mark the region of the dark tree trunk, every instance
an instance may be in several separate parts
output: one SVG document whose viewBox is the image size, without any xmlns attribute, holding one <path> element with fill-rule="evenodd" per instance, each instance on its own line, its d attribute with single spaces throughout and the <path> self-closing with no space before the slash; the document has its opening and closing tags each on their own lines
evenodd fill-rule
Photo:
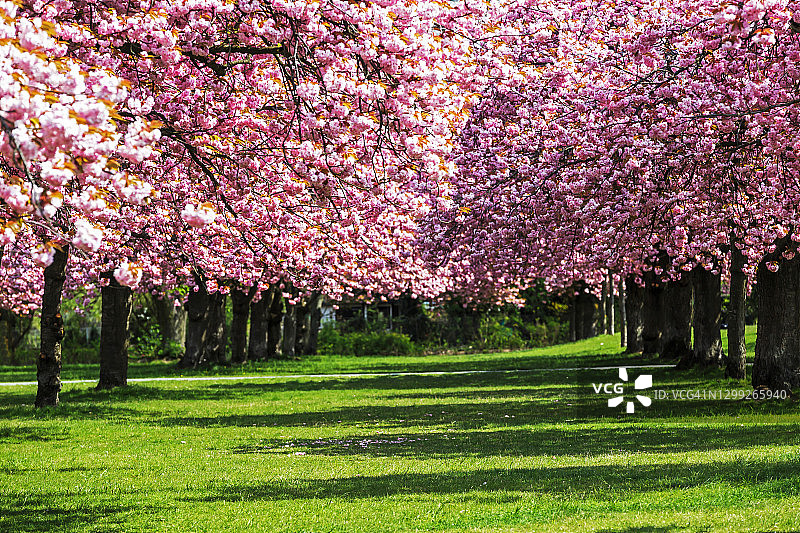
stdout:
<svg viewBox="0 0 800 533">
<path fill-rule="evenodd" d="M 578 340 L 577 329 L 577 300 L 574 294 L 574 288 L 570 288 L 571 293 L 568 298 L 569 322 L 569 341 L 574 342 Z"/>
<path fill-rule="evenodd" d="M 295 344 L 294 351 L 297 356 L 306 354 L 306 347 L 308 343 L 310 331 L 310 322 L 311 318 L 308 303 L 308 299 L 305 298 L 295 305 Z"/>
<path fill-rule="evenodd" d="M 696 365 L 706 366 L 721 365 L 724 356 L 721 339 L 720 328 L 722 319 L 721 278 L 720 274 L 715 274 L 701 266 L 696 266 L 692 272 L 692 276 L 694 287 L 694 318 L 693 322 L 694 336 L 694 347 L 690 356 L 682 359 L 680 365 L 687 368 Z"/>
<path fill-rule="evenodd" d="M 691 347 L 693 299 L 693 287 L 690 275 L 684 275 L 680 280 L 672 280 L 665 284 L 664 295 L 665 322 L 663 332 L 663 349 L 661 353 L 662 358 L 682 360 L 691 357 L 692 351 Z"/>
<path fill-rule="evenodd" d="M 575 340 L 578 341 L 585 339 L 584 332 L 583 322 L 584 320 L 584 316 L 585 300 L 578 293 L 574 298 L 575 318 Z"/>
<path fill-rule="evenodd" d="M 477 308 L 469 307 L 463 320 L 466 325 L 463 331 L 469 332 L 463 339 L 467 342 L 471 343 L 480 340 L 482 336 L 481 332 L 482 314 Z M 420 324 L 424 324 L 422 319 L 421 308 L 417 299 L 414 299 L 415 304 L 413 309 L 416 317 L 414 331 L 420 331 Z M 366 318 L 363 323 L 366 327 Z"/>
<path fill-rule="evenodd" d="M 268 358 L 268 344 L 269 312 L 275 292 L 274 286 L 266 290 L 261 291 L 260 299 L 252 303 L 250 307 L 250 328 L 249 337 L 248 356 L 250 360 L 264 360 Z"/>
<path fill-rule="evenodd" d="M 185 350 L 180 366 L 186 368 L 195 368 L 205 361 L 203 361 L 208 332 L 209 296 L 204 283 L 198 283 L 194 289 L 190 290 L 185 307 L 187 314 L 185 341 Z"/>
<path fill-rule="evenodd" d="M 226 318 L 225 309 L 226 295 L 218 291 L 209 295 L 208 327 L 207 338 L 205 349 L 205 359 L 212 364 L 228 364 L 226 350 L 227 345 L 226 330 Z"/>
<path fill-rule="evenodd" d="M 732 238 L 731 243 L 730 288 L 730 300 L 727 319 L 728 329 L 728 354 L 725 373 L 727 377 L 738 379 L 745 379 L 746 375 L 745 312 L 745 308 L 747 284 L 747 279 L 742 270 L 744 266 L 744 257 Z"/>
<path fill-rule="evenodd" d="M 282 355 L 285 358 L 295 358 L 296 329 L 296 311 L 297 305 L 290 302 L 290 297 L 285 297 L 285 311 L 283 319 L 283 332 Z"/>
<path fill-rule="evenodd" d="M 0 362 L 7 364 L 12 362 L 13 356 L 10 342 L 12 329 L 11 318 L 13 314 L 9 311 L 4 309 L 0 309 Z M 4 246 L 0 246 L 0 265 L 1 267 L 4 253 Z"/>
<path fill-rule="evenodd" d="M 601 284 L 601 296 L 599 304 L 599 311 L 597 319 L 597 330 L 599 334 L 608 334 L 608 325 L 606 312 L 608 299 L 608 291 L 606 282 L 604 278 Z"/>
<path fill-rule="evenodd" d="M 664 285 L 651 270 L 644 274 L 645 287 L 642 291 L 641 315 L 642 319 L 642 352 L 647 355 L 651 355 L 661 353 L 663 349 L 663 329 L 665 325 Z M 633 285 L 628 285 L 628 300 L 635 300 L 633 293 Z M 631 322 L 635 321 L 630 307 L 627 318 Z M 633 338 L 629 331 L 628 340 L 630 345 L 633 341 Z"/>
<path fill-rule="evenodd" d="M 626 353 L 635 353 L 643 351 L 643 306 L 645 293 L 645 289 L 636 283 L 636 276 L 632 274 L 626 277 L 625 282 L 625 293 L 626 337 Z"/>
<path fill-rule="evenodd" d="M 25 316 L 21 316 L 10 310 L 6 309 L 0 309 L 0 361 L 12 364 L 16 364 L 16 348 L 24 339 L 31 328 L 33 323 L 34 317 L 33 312 Z M 2 263 L 4 252 L 4 247 L 0 245 L 0 265 Z"/>
<path fill-rule="evenodd" d="M 243 363 L 247 360 L 248 352 L 247 334 L 248 318 L 250 314 L 250 306 L 256 291 L 257 286 L 249 288 L 247 292 L 236 288 L 231 291 L 232 305 L 231 340 L 232 363 Z"/>
<path fill-rule="evenodd" d="M 129 328 L 132 305 L 132 290 L 128 287 L 120 285 L 112 274 L 109 284 L 101 289 L 102 308 L 100 346 L 100 373 L 97 389 L 109 389 L 127 385 Z"/>
<path fill-rule="evenodd" d="M 576 340 L 585 339 L 593 337 L 597 335 L 597 312 L 599 305 L 598 298 L 589 292 L 586 283 L 581 283 L 578 287 L 578 294 L 576 297 Z"/>
<path fill-rule="evenodd" d="M 783 238 L 777 244 L 777 250 L 766 256 L 758 266 L 757 273 L 757 293 L 758 313 L 757 334 L 752 382 L 754 387 L 766 387 L 774 391 L 794 389 L 800 385 L 800 256 L 796 255 L 792 260 L 785 260 L 780 254 L 786 249 L 788 239 Z M 771 272 L 767 266 L 771 261 L 779 264 L 777 272 Z"/>
<path fill-rule="evenodd" d="M 585 304 L 583 320 L 583 330 L 584 338 L 590 338 L 598 335 L 597 319 L 602 313 L 599 312 L 599 301 L 597 297 L 590 293 Z"/>
<path fill-rule="evenodd" d="M 625 283 L 622 277 L 620 277 L 618 288 L 619 296 L 620 318 L 621 347 L 627 347 L 627 317 Z"/>
<path fill-rule="evenodd" d="M 310 326 L 305 355 L 313 355 L 317 353 L 319 331 L 321 326 L 322 310 L 323 296 L 318 292 L 314 292 L 310 297 L 309 304 L 308 304 L 310 312 Z"/>
<path fill-rule="evenodd" d="M 317 341 L 321 318 L 321 310 L 322 298 L 319 292 L 314 292 L 296 306 L 296 325 L 297 323 L 295 350 L 295 355 L 311 355 L 316 353 L 317 347 Z"/>
<path fill-rule="evenodd" d="M 278 357 L 278 348 L 281 343 L 283 310 L 284 306 L 284 300 L 281 289 L 276 287 L 269 310 L 268 338 L 267 343 L 267 358 L 273 359 Z"/>
<path fill-rule="evenodd" d="M 149 296 L 150 305 L 154 312 L 155 317 L 159 327 L 160 343 L 160 352 L 162 356 L 173 355 L 173 346 L 180 346 L 184 341 L 186 333 L 186 312 L 183 306 L 176 307 L 170 299 Z"/>
<path fill-rule="evenodd" d="M 400 327 L 402 332 L 408 334 L 413 341 L 422 341 L 430 337 L 430 321 L 424 312 L 421 301 L 417 298 L 412 298 L 409 293 L 405 293 L 397 300 L 398 308 L 398 314 L 403 322 Z M 455 343 L 472 343 L 480 338 L 481 314 L 470 306 L 458 315 L 462 326 L 457 337 L 451 340 Z M 362 323 L 366 328 L 366 316 Z"/>
<path fill-rule="evenodd" d="M 606 317 L 606 322 L 608 333 L 612 335 L 615 334 L 615 303 L 613 277 L 610 269 L 607 276 L 608 296 L 605 309 Z"/>
<path fill-rule="evenodd" d="M 58 395 L 61 389 L 60 373 L 61 369 L 61 342 L 64 336 L 63 321 L 61 314 L 61 306 L 62 292 L 68 260 L 68 254 L 66 246 L 63 250 L 56 248 L 52 263 L 44 269 L 44 288 L 41 312 L 41 323 L 40 352 L 37 362 L 37 374 L 38 386 L 35 407 L 53 406 L 57 405 L 59 400 Z"/>
<path fill-rule="evenodd" d="M 14 351 L 12 343 L 14 324 L 14 315 L 11 311 L 4 309 L 0 309 L 0 361 L 3 364 L 9 364 L 14 362 Z"/>
</svg>

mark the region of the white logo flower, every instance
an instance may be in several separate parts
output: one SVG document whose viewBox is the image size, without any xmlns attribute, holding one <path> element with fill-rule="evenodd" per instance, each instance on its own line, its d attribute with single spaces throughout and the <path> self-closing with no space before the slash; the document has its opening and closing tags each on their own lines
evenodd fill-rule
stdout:
<svg viewBox="0 0 800 533">
<path fill-rule="evenodd" d="M 652 387 L 652 375 L 644 374 L 637 377 L 634 383 L 634 390 L 643 390 Z M 608 406 L 614 408 L 622 404 L 625 399 L 624 394 L 608 399 Z M 652 404 L 652 399 L 646 396 L 636 394 L 636 398 L 644 407 L 648 407 Z M 619 377 L 621 381 L 628 382 L 628 374 L 626 368 L 621 367 L 619 370 Z M 626 401 L 626 414 L 634 413 L 636 404 L 632 401 Z"/>
</svg>

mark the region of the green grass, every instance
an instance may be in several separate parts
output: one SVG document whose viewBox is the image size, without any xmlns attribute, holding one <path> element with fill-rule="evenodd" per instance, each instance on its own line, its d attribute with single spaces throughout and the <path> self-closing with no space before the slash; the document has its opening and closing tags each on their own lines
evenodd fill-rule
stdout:
<svg viewBox="0 0 800 533">
<path fill-rule="evenodd" d="M 162 382 L 133 385 L 117 392 L 95 392 L 88 384 L 66 385 L 58 409 L 33 411 L 33 387 L 0 387 L 0 531 L 354 531 L 594 531 L 598 532 L 749 531 L 794 531 L 800 506 L 800 411 L 793 401 L 659 400 L 631 415 L 607 408 L 605 395 L 594 395 L 590 382 L 617 381 L 614 371 L 542 370 L 529 372 L 435 376 L 374 376 L 362 378 L 285 378 L 269 381 Z M 535 368 L 605 363 L 622 359 L 611 336 L 555 348 L 493 355 L 402 358 L 324 358 L 248 369 L 276 372 L 410 369 Z M 653 371 L 654 389 L 741 389 L 747 384 L 720 380 L 719 370 L 684 372 L 661 368 Z M 154 365 L 151 370 L 135 366 L 136 372 L 166 373 L 168 365 Z"/>
<path fill-rule="evenodd" d="M 565 344 L 532 350 L 502 353 L 382 357 L 330 356 L 317 356 L 305 357 L 298 361 L 278 360 L 202 370 L 192 370 L 178 369 L 174 363 L 157 362 L 145 363 L 130 363 L 129 378 L 142 378 L 164 376 L 216 375 L 319 374 L 361 372 L 417 372 L 446 370 L 451 371 L 525 369 L 588 366 L 602 366 L 636 362 L 643 364 L 664 362 L 652 358 L 648 359 L 640 357 L 634 359 L 620 353 L 619 335 L 613 336 L 600 336 L 582 342 Z M 0 382 L 36 381 L 35 365 L 16 366 L 0 365 Z M 62 371 L 62 380 L 97 379 L 99 372 L 96 364 L 65 365 Z M 748 355 L 751 362 L 755 344 L 755 326 L 748 326 L 746 335 Z M 727 346 L 727 332 L 723 330 L 723 345 Z"/>
</svg>

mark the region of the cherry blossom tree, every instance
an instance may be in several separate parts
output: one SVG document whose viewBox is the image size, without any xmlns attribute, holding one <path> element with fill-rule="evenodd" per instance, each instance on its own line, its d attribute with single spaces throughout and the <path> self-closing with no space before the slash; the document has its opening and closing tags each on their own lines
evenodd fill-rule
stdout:
<svg viewBox="0 0 800 533">
<path fill-rule="evenodd" d="M 0 221 L 2 228 L 0 245 L 28 243 L 32 259 L 39 265 L 46 267 L 42 308 L 42 352 L 37 359 L 39 383 L 36 406 L 57 405 L 60 380 L 62 323 L 59 311 L 68 248 L 73 247 L 83 253 L 96 251 L 102 242 L 104 223 L 118 215 L 121 203 L 139 203 L 150 194 L 150 187 L 120 168 L 124 165 L 137 163 L 149 155 L 152 144 L 160 134 L 141 119 L 129 120 L 127 126 L 119 126 L 123 120 L 117 111 L 129 95 L 124 82 L 106 69 L 91 67 L 66 56 L 67 47 L 55 38 L 55 27 L 41 18 L 24 16 L 17 4 L 3 1 L 0 5 L 0 151 Z M 23 292 L 29 295 L 38 285 L 32 282 Z M 92 208 L 97 202 L 106 205 L 102 213 Z"/>
<path fill-rule="evenodd" d="M 523 4 L 502 22 L 508 24 L 513 61 L 526 83 L 503 83 L 477 107 L 463 136 L 454 208 L 436 215 L 428 233 L 431 258 L 442 257 L 441 239 L 446 238 L 451 262 L 485 280 L 550 276 L 564 284 L 580 273 L 592 278 L 599 269 L 609 268 L 640 277 L 647 272 L 653 282 L 669 279 L 664 297 L 686 301 L 685 280 L 691 270 L 712 293 L 720 282 L 713 280 L 727 264 L 735 264 L 736 293 L 742 295 L 742 269 L 753 281 L 757 267 L 766 276 L 780 272 L 780 263 L 794 259 L 793 229 L 797 218 L 797 172 L 793 138 L 797 129 L 795 5 L 789 2 L 747 2 L 721 5 L 715 2 L 692 1 L 650 4 L 577 2 Z M 778 388 L 797 385 L 788 376 L 796 364 L 775 354 L 770 338 L 783 338 L 792 328 L 780 327 L 782 334 L 760 336 L 754 384 Z M 719 362 L 718 310 L 694 325 L 717 328 L 687 360 Z M 741 328 L 737 328 L 737 368 L 742 376 Z M 674 333 L 687 339 L 688 321 Z M 785 307 L 765 302 L 765 310 Z"/>
<path fill-rule="evenodd" d="M 475 91 L 489 81 L 481 73 L 474 46 L 478 30 L 490 14 L 483 5 L 455 7 L 428 1 L 380 2 L 364 5 L 340 1 L 260 4 L 221 2 L 156 2 L 133 9 L 128 2 L 34 2 L 28 16 L 40 15 L 65 44 L 71 61 L 130 79 L 131 89 L 114 120 L 129 122 L 126 135 L 150 141 L 146 125 L 158 126 L 161 137 L 155 154 L 125 151 L 139 178 L 155 185 L 152 193 L 128 174 L 117 195 L 142 196 L 140 206 L 124 205 L 115 217 L 107 214 L 117 206 L 91 190 L 83 191 L 82 207 L 93 216 L 75 222 L 76 244 L 95 253 L 83 260 L 72 284 L 104 283 L 110 270 L 116 283 L 163 292 L 186 282 L 207 293 L 226 292 L 232 287 L 291 286 L 339 297 L 361 293 L 436 295 L 448 288 L 446 275 L 424 263 L 414 245 L 420 220 L 431 208 L 447 201 L 453 165 L 448 158 Z M 102 238 L 96 220 L 103 220 Z"/>
</svg>

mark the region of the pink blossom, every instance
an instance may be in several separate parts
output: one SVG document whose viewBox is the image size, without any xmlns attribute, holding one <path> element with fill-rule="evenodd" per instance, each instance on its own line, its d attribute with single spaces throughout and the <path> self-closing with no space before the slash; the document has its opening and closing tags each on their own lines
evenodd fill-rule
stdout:
<svg viewBox="0 0 800 533">
<path fill-rule="evenodd" d="M 142 278 L 142 269 L 135 264 L 129 263 L 126 261 L 122 261 L 114 271 L 114 277 L 121 285 L 133 288 L 136 288 L 139 284 Z"/>
</svg>

